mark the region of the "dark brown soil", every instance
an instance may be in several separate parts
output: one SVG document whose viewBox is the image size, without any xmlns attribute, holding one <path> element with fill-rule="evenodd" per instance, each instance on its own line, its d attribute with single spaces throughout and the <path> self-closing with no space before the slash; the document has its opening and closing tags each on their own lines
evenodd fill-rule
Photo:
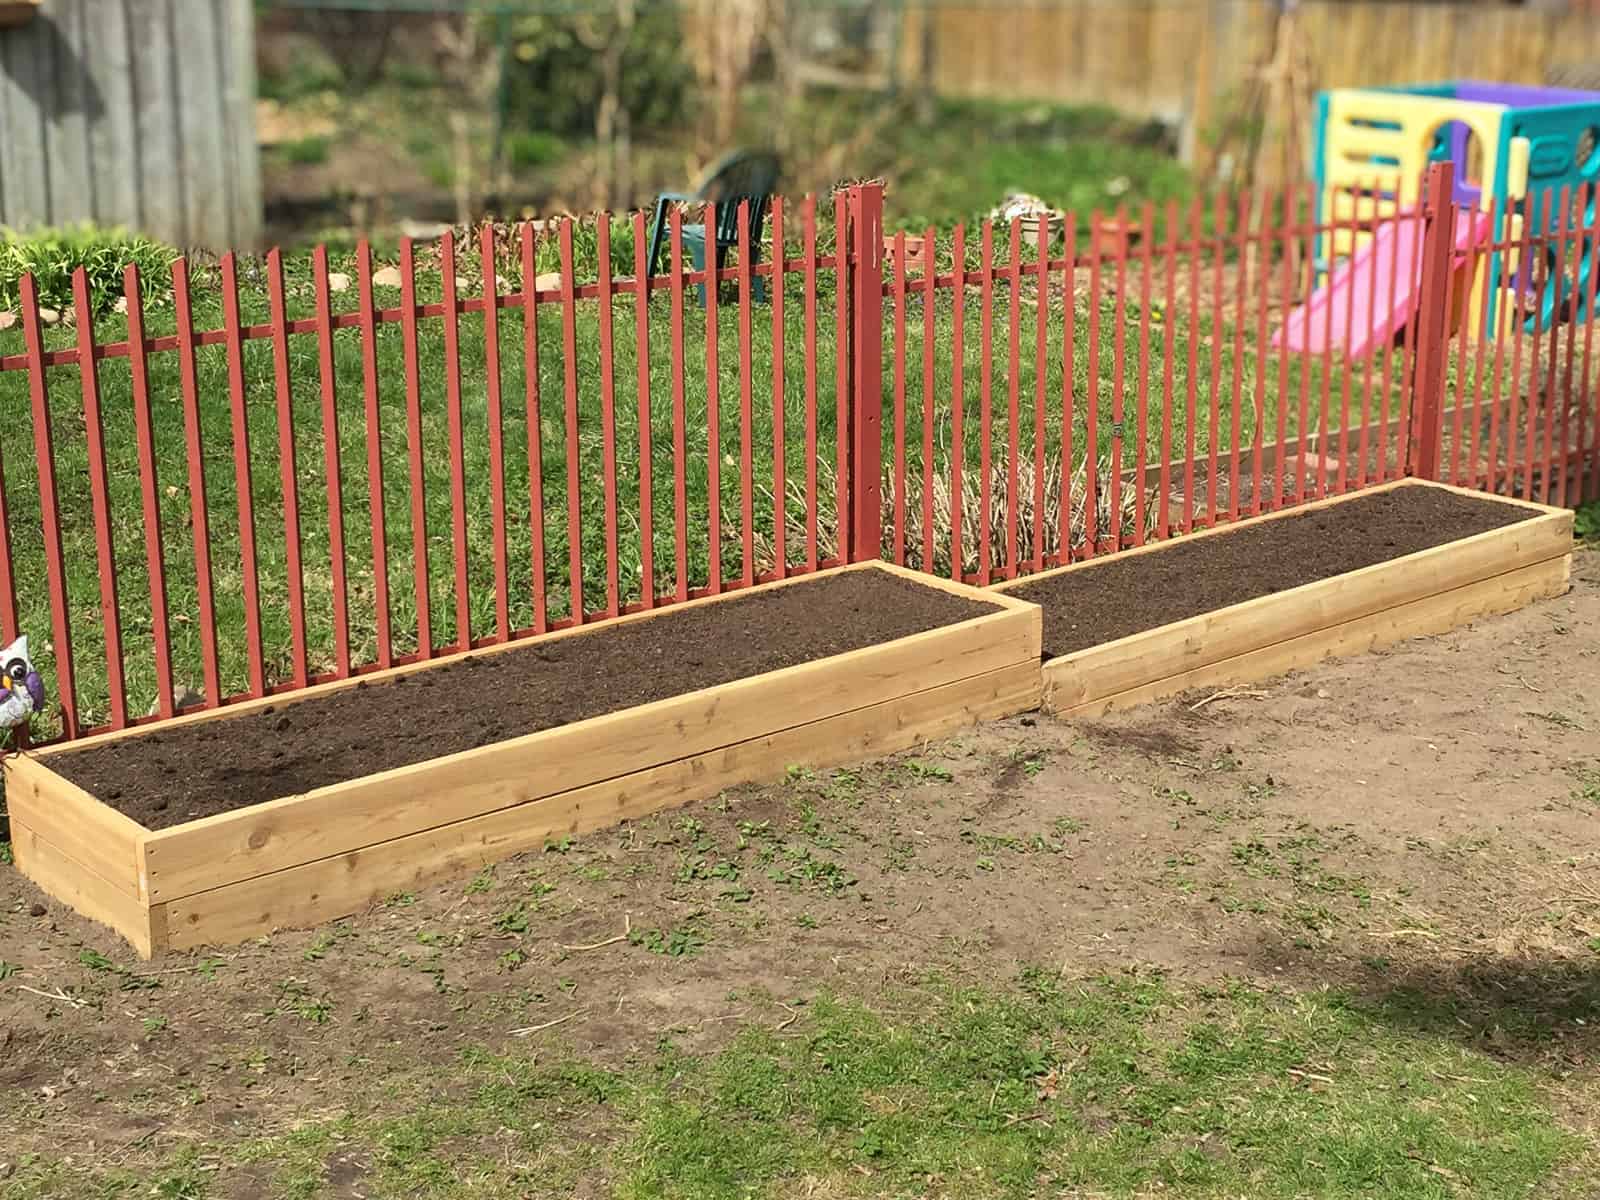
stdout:
<svg viewBox="0 0 1600 1200">
<path fill-rule="evenodd" d="M 1061 573 L 1015 589 L 1012 595 L 1039 604 L 1044 610 L 1043 650 L 1048 659 L 1234 604 L 1348 572 L 1530 518 L 1532 511 L 1494 499 L 1468 497 L 1439 489 L 1413 486 L 1385 491 L 1287 517 L 1243 525 L 1223 535 L 1176 543 L 1155 553 L 1132 556 L 1086 570 Z"/>
<path fill-rule="evenodd" d="M 804 582 L 718 603 L 667 612 L 648 620 L 601 626 L 580 635 L 412 672 L 383 685 L 360 685 L 320 698 L 263 710 L 252 715 L 182 726 L 52 758 L 53 769 L 152 830 L 309 790 L 889 641 L 986 614 L 991 606 L 877 571 L 860 571 Z"/>
</svg>

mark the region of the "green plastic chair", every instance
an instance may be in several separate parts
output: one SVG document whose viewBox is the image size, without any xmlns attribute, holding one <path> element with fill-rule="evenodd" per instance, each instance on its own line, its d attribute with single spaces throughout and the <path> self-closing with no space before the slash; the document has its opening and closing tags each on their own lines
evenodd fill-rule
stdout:
<svg viewBox="0 0 1600 1200">
<path fill-rule="evenodd" d="M 657 200 L 647 269 L 655 275 L 667 233 L 667 215 L 670 205 L 715 203 L 716 267 L 722 269 L 729 248 L 738 246 L 739 203 L 748 201 L 751 266 L 758 262 L 765 215 L 780 173 L 779 159 L 767 152 L 742 150 L 729 153 L 708 170 L 693 193 L 663 193 Z M 697 224 L 682 227 L 682 241 L 696 270 L 705 269 L 704 226 Z M 765 280 L 757 276 L 752 282 L 752 298 L 759 302 L 766 300 Z M 699 291 L 704 302 L 704 286 Z"/>
</svg>

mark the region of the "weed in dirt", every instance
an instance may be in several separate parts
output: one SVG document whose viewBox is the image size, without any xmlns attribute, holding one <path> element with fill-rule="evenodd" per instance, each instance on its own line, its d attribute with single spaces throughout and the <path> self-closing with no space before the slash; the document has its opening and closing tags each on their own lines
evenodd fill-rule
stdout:
<svg viewBox="0 0 1600 1200">
<path fill-rule="evenodd" d="M 1231 773 L 1240 769 L 1241 761 L 1234 753 L 1231 747 L 1225 747 L 1222 753 L 1211 760 L 1207 765 L 1209 771 Z"/>
<path fill-rule="evenodd" d="M 837 849 L 841 844 L 838 838 L 824 829 L 822 821 L 814 806 L 807 802 L 800 805 L 798 816 L 798 828 L 818 849 Z"/>
<path fill-rule="evenodd" d="M 21 972 L 22 968 L 18 964 L 0 959 L 0 981 L 4 981 Z"/>
<path fill-rule="evenodd" d="M 169 1019 L 164 1016 L 157 1015 L 142 1019 L 142 1027 L 147 1041 L 169 1028 Z"/>
<path fill-rule="evenodd" d="M 503 934 L 523 934 L 529 930 L 529 921 L 527 907 L 523 904 L 519 903 L 497 915 L 493 923 L 496 930 Z"/>
<path fill-rule="evenodd" d="M 781 885 L 810 888 L 827 893 L 837 895 L 856 883 L 855 877 L 849 875 L 839 863 L 815 857 L 809 849 L 788 848 L 785 852 L 789 864 L 770 867 L 768 877 Z"/>
<path fill-rule="evenodd" d="M 525 964 L 527 957 L 524 951 L 518 948 L 513 948 L 502 953 L 497 960 L 497 970 L 502 973 L 512 971 Z"/>
<path fill-rule="evenodd" d="M 1031 746 L 1016 746 L 1006 756 L 1006 769 L 1020 771 L 1025 777 L 1032 778 L 1042 773 L 1046 767 L 1049 754 L 1047 749 Z"/>
<path fill-rule="evenodd" d="M 1055 836 L 1062 839 L 1082 833 L 1086 827 L 1085 823 L 1079 819 L 1068 817 L 1059 817 L 1052 822 L 1052 830 Z"/>
<path fill-rule="evenodd" d="M 916 854 L 915 843 L 910 839 L 889 833 L 886 843 L 886 856 L 884 866 L 886 870 L 901 871 L 909 871 Z"/>
<path fill-rule="evenodd" d="M 464 891 L 466 895 L 483 894 L 489 892 L 494 887 L 495 881 L 494 868 L 492 864 L 483 866 L 465 887 Z"/>
<path fill-rule="evenodd" d="M 834 802 L 857 805 L 861 802 L 859 792 L 863 779 L 861 771 L 855 769 L 839 768 L 830 773 L 826 786 L 821 789 L 821 795 L 826 799 Z"/>
<path fill-rule="evenodd" d="M 397 892 L 388 896 L 383 903 L 387 907 L 405 907 L 415 904 L 417 899 L 416 894 L 409 892 Z"/>
<path fill-rule="evenodd" d="M 195 969 L 201 978 L 209 982 L 215 980 L 219 971 L 225 964 L 225 960 L 216 958 L 207 958 L 201 960 Z"/>
<path fill-rule="evenodd" d="M 331 1018 L 334 1006 L 332 1001 L 326 994 L 318 995 L 313 993 L 308 982 L 296 979 L 287 979 L 280 982 L 276 1004 L 263 1015 L 269 1018 L 285 1014 L 297 1016 L 311 1024 L 318 1025 L 327 1023 Z"/>
<path fill-rule="evenodd" d="M 939 764 L 909 758 L 899 764 L 902 771 L 916 782 L 932 782 L 947 783 L 954 781 L 954 774 L 950 769 Z"/>
<path fill-rule="evenodd" d="M 566 836 L 556 839 L 547 839 L 543 847 L 544 853 L 567 854 L 573 846 L 573 838 Z"/>
<path fill-rule="evenodd" d="M 800 913 L 795 919 L 795 924 L 799 927 L 804 929 L 813 930 L 819 927 L 819 922 L 816 917 L 808 913 Z"/>
<path fill-rule="evenodd" d="M 677 882 L 684 883 L 719 880 L 731 882 L 737 881 L 740 876 L 740 869 L 737 863 L 727 859 L 711 862 L 705 859 L 691 860 L 685 857 L 674 877 Z"/>
<path fill-rule="evenodd" d="M 651 953 L 675 958 L 692 956 L 705 946 L 707 940 L 695 926 L 686 925 L 681 927 L 668 929 L 635 929 L 628 934 L 630 944 L 640 947 Z"/>
<path fill-rule="evenodd" d="M 1565 713 L 1558 711 L 1543 712 L 1529 711 L 1525 715 L 1545 722 L 1559 728 L 1587 732 L 1586 727 L 1576 719 Z"/>
<path fill-rule="evenodd" d="M 1272 798 L 1278 794 L 1279 787 L 1272 776 L 1266 776 L 1261 783 L 1257 783 L 1252 781 L 1245 784 L 1245 794 L 1248 799 L 1257 802 Z"/>
<path fill-rule="evenodd" d="M 1026 850 L 1024 843 L 1018 838 L 1006 835 L 985 834 L 971 829 L 963 829 L 958 837 L 961 841 L 972 845 L 986 854 L 999 850 L 1007 850 L 1020 853 Z"/>
<path fill-rule="evenodd" d="M 12 843 L 8 840 L 0 840 L 0 864 L 9 865 L 14 865 L 14 856 L 12 847 Z"/>
<path fill-rule="evenodd" d="M 94 949 L 86 949 L 80 950 L 78 957 L 79 963 L 94 972 L 101 973 L 113 971 L 117 969 L 114 962 Z"/>
<path fill-rule="evenodd" d="M 1246 841 L 1233 843 L 1230 848 L 1230 858 L 1248 875 L 1256 877 L 1273 877 L 1279 873 L 1277 866 L 1272 859 L 1272 852 L 1261 840 L 1253 838 Z"/>
<path fill-rule="evenodd" d="M 1158 785 L 1153 788 L 1154 796 L 1159 799 L 1166 799 L 1171 803 L 1180 803 L 1187 807 L 1196 806 L 1198 802 L 1192 793 L 1184 789 L 1176 789 L 1166 785 Z"/>
<path fill-rule="evenodd" d="M 1600 808 L 1600 766 L 1594 765 L 1576 764 L 1569 769 L 1576 782 L 1570 796 L 1571 800 L 1591 808 Z"/>
<path fill-rule="evenodd" d="M 328 952 L 343 938 L 351 936 L 351 932 L 348 928 L 337 925 L 318 934 L 302 953 L 302 958 L 306 961 L 319 961 L 327 956 Z"/>
</svg>

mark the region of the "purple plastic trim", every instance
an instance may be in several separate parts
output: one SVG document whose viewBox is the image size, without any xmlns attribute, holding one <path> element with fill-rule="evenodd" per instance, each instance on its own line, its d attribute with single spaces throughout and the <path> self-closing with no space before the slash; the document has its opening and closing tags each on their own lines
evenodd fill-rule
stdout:
<svg viewBox="0 0 1600 1200">
<path fill-rule="evenodd" d="M 1452 85 L 1454 98 L 1465 101 L 1498 104 L 1514 107 L 1531 107 L 1585 103 L 1600 103 L 1600 92 L 1529 85 L 1495 83 L 1486 81 L 1458 81 Z"/>
</svg>

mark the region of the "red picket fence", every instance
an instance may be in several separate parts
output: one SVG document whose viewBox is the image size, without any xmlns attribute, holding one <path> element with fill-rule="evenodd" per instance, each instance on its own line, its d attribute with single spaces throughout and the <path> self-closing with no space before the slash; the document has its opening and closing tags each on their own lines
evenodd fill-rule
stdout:
<svg viewBox="0 0 1600 1200">
<path fill-rule="evenodd" d="M 60 710 L 37 734 L 68 737 L 170 716 L 180 707 L 279 692 L 878 555 L 980 584 L 1415 473 L 1564 503 L 1595 493 L 1600 472 L 1589 365 L 1594 204 L 1572 196 L 1462 253 L 1443 167 L 1416 212 L 1393 217 L 1376 183 L 1323 223 L 1305 190 L 1094 216 L 883 237 L 881 186 L 852 186 L 826 206 L 773 204 L 758 246 L 746 218 L 731 268 L 688 271 L 688 233 L 710 234 L 715 213 L 672 216 L 666 272 L 645 262 L 645 217 L 484 230 L 428 248 L 402 243 L 396 267 L 378 271 L 364 242 L 345 273 L 318 247 L 308 267 L 283 258 L 174 264 L 170 306 L 127 269 L 124 317 L 100 312 L 80 270 L 70 323 L 47 324 L 32 278 L 22 281 L 20 350 L 0 358 L 0 638 L 27 631 Z M 1273 336 L 1317 283 L 1325 238 L 1368 236 L 1393 219 L 1415 223 L 1409 259 L 1366 278 L 1367 305 L 1326 306 L 1321 349 L 1293 351 Z M 1514 254 L 1528 265 L 1527 293 L 1567 280 L 1561 323 L 1486 341 L 1466 327 L 1464 266 Z M 1415 317 L 1379 327 L 1411 290 Z M 334 304 L 354 276 L 356 307 Z M 1370 356 L 1346 352 L 1377 330 Z"/>
</svg>

